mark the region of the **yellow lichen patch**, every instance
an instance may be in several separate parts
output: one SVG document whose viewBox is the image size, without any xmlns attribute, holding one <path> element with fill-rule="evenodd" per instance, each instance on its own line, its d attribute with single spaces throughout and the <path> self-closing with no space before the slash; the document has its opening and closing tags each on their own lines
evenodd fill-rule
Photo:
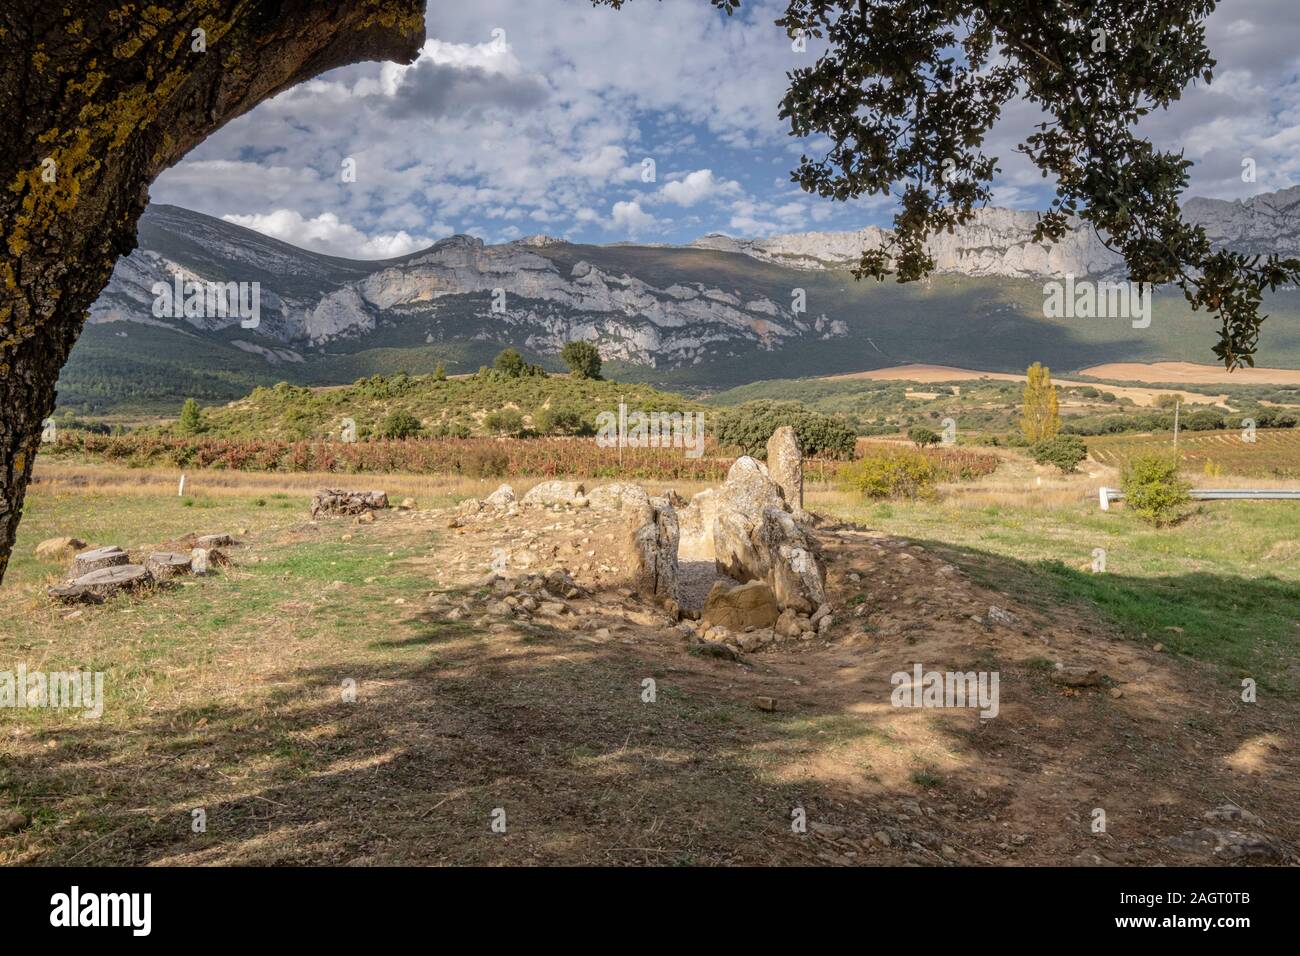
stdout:
<svg viewBox="0 0 1300 956">
<path fill-rule="evenodd" d="M 400 13 L 391 9 L 385 3 L 379 2 L 377 11 L 364 19 L 358 25 L 358 29 L 365 29 L 375 26 L 408 31 L 417 31 L 422 32 L 424 28 L 424 13 L 418 10 L 410 13 Z"/>
<path fill-rule="evenodd" d="M 138 35 L 131 37 L 114 47 L 112 51 L 114 58 L 125 59 L 134 56 L 146 43 L 157 35 L 157 30 L 152 24 L 144 23 Z"/>
<path fill-rule="evenodd" d="M 88 178 L 99 170 L 100 161 L 90 156 L 91 136 L 87 130 L 81 129 L 70 146 L 53 149 L 49 157 L 54 161 L 57 174 L 54 182 L 45 182 L 42 177 L 42 166 L 21 171 L 8 188 L 11 192 L 23 195 L 20 214 L 16 216 L 8 237 L 7 245 L 13 256 L 21 256 L 30 244 L 29 237 L 33 231 L 49 228 L 57 219 L 71 211 L 76 205 L 79 197 L 82 177 Z"/>
<path fill-rule="evenodd" d="M 69 93 L 83 95 L 88 99 L 94 96 L 107 77 L 107 73 L 96 71 L 90 71 L 85 74 L 84 81 L 71 81 L 68 86 Z"/>
</svg>

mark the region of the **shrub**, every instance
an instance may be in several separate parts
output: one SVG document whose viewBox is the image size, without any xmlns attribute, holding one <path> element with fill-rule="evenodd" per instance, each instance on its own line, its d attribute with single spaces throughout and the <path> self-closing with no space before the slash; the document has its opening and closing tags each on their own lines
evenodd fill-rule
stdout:
<svg viewBox="0 0 1300 956">
<path fill-rule="evenodd" d="M 1035 445 L 1030 452 L 1035 462 L 1041 465 L 1054 465 L 1064 474 L 1072 473 L 1087 456 L 1087 448 L 1082 439 L 1074 435 L 1058 435 L 1053 438 Z"/>
<path fill-rule="evenodd" d="M 496 356 L 493 366 L 495 370 L 513 378 L 522 377 L 525 363 L 520 353 L 515 348 L 507 348 Z"/>
<path fill-rule="evenodd" d="M 1123 471 L 1122 488 L 1126 506 L 1142 519 L 1160 527 L 1171 524 L 1182 518 L 1182 509 L 1189 500 L 1189 484 L 1179 477 L 1177 459 L 1167 456 L 1151 455 L 1135 457 L 1128 462 Z"/>
<path fill-rule="evenodd" d="M 938 444 L 940 440 L 940 435 L 928 427 L 922 426 L 914 426 L 908 430 L 908 437 L 917 447 L 923 447 Z"/>
<path fill-rule="evenodd" d="M 899 448 L 871 452 L 841 470 L 841 483 L 847 489 L 875 499 L 892 498 L 920 498 L 933 496 L 934 485 L 940 476 L 940 470 L 933 460 L 916 450 Z"/>
<path fill-rule="evenodd" d="M 495 411 L 485 416 L 483 424 L 489 430 L 504 435 L 518 435 L 524 431 L 524 424 L 523 417 L 520 412 L 514 409 L 507 408 Z"/>
<path fill-rule="evenodd" d="M 545 435 L 578 435 L 589 434 L 592 430 L 590 424 L 584 420 L 581 412 L 577 408 L 567 405 L 553 405 L 541 409 L 533 415 L 534 429 L 537 433 Z"/>
<path fill-rule="evenodd" d="M 570 341 L 564 346 L 560 354 L 561 359 L 568 365 L 573 376 L 577 378 L 588 379 L 599 379 L 601 375 L 601 357 L 595 346 L 586 341 Z"/>
<path fill-rule="evenodd" d="M 755 401 L 731 408 L 718 415 L 714 433 L 719 445 L 739 447 L 744 454 L 765 458 L 767 441 L 778 427 L 788 425 L 794 428 L 803 456 L 820 456 L 841 459 L 852 458 L 856 444 L 856 433 L 843 420 L 809 410 L 798 402 Z"/>
<path fill-rule="evenodd" d="M 514 348 L 507 348 L 496 356 L 492 369 L 499 377 L 510 379 L 535 376 L 546 377 L 546 371 L 539 365 L 526 363 L 520 353 Z"/>
<path fill-rule="evenodd" d="M 393 409 L 378 425 L 375 432 L 376 437 L 390 439 L 403 439 L 418 436 L 422 430 L 421 422 L 406 409 Z"/>
<path fill-rule="evenodd" d="M 187 398 L 183 404 L 179 419 L 179 430 L 181 434 L 190 435 L 198 434 L 204 430 L 200 407 L 194 398 Z"/>
</svg>

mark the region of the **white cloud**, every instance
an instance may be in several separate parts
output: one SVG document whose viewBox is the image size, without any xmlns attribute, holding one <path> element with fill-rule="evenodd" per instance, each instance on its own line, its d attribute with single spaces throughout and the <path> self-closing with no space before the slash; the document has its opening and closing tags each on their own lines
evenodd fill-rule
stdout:
<svg viewBox="0 0 1300 956">
<path fill-rule="evenodd" d="M 662 196 L 668 201 L 680 206 L 691 206 L 703 200 L 721 195 L 734 195 L 740 192 L 740 185 L 733 180 L 723 181 L 714 176 L 712 170 L 707 168 L 691 172 L 679 180 L 666 183 L 661 191 Z"/>
<path fill-rule="evenodd" d="M 610 228 L 616 231 L 620 231 L 633 238 L 655 226 L 657 222 L 654 216 L 644 211 L 637 200 L 615 202 L 611 210 Z"/>
<path fill-rule="evenodd" d="M 328 212 L 307 220 L 295 210 L 278 209 L 269 214 L 239 215 L 227 214 L 221 218 L 299 247 L 330 255 L 359 259 L 385 259 L 409 254 L 430 245 L 434 240 L 427 236 L 412 236 L 403 230 L 393 233 L 383 233 L 370 236 Z M 449 227 L 440 227 L 437 232 L 443 236 L 451 234 Z"/>
<path fill-rule="evenodd" d="M 287 91 L 227 125 L 154 183 L 152 198 L 239 221 L 268 222 L 291 209 L 303 224 L 281 229 L 346 254 L 388 254 L 432 236 L 532 221 L 581 241 L 603 241 L 613 232 L 683 241 L 720 228 L 747 236 L 809 228 L 848 229 L 888 222 L 897 205 L 891 195 L 840 203 L 801 192 L 787 177 L 800 155 L 822 156 L 830 141 L 793 139 L 777 114 L 790 69 L 815 62 L 816 48 L 797 55 L 775 21 L 787 0 L 747 0 L 733 17 L 700 0 L 633 3 L 618 11 L 564 0 L 478 0 L 438 6 L 429 27 L 437 31 L 412 65 L 367 63 L 344 67 Z M 1163 148 L 1182 149 L 1195 162 L 1190 194 L 1234 198 L 1288 185 L 1300 178 L 1295 116 L 1300 115 L 1295 0 L 1237 0 L 1209 18 L 1209 45 L 1219 64 L 1213 85 L 1191 87 L 1171 111 L 1147 116 L 1143 128 Z M 1026 100 L 1012 100 L 984 149 L 1003 168 L 994 185 L 999 202 L 1042 208 L 1053 186 L 1015 149 L 1042 115 Z M 1259 182 L 1240 183 L 1240 162 L 1246 156 L 1258 161 Z M 660 168 L 659 184 L 641 182 L 641 159 L 653 158 Z M 356 182 L 340 182 L 340 162 L 355 159 Z M 492 39 L 497 25 L 506 27 L 503 41 Z"/>
</svg>

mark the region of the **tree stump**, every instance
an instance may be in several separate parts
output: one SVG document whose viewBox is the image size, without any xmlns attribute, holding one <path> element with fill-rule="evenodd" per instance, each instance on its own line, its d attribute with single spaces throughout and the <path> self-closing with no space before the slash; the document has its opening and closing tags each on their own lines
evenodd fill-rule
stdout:
<svg viewBox="0 0 1300 956">
<path fill-rule="evenodd" d="M 233 538 L 228 534 L 221 533 L 217 534 L 211 534 L 198 537 L 195 542 L 195 547 L 206 549 L 228 546 L 234 544 Z"/>
<path fill-rule="evenodd" d="M 190 574 L 191 567 L 191 560 L 190 555 L 178 552 L 152 552 L 146 559 L 145 566 L 156 579 L 163 580 L 182 575 Z"/>
<path fill-rule="evenodd" d="M 123 564 L 103 567 L 80 576 L 65 584 L 49 588 L 47 593 L 67 603 L 87 602 L 97 603 L 118 593 L 133 592 L 152 583 L 154 579 L 150 571 L 142 565 Z"/>
<path fill-rule="evenodd" d="M 127 565 L 129 561 L 128 554 L 115 545 L 95 549 L 77 554 L 74 559 L 73 572 L 73 577 L 78 578 L 94 571 L 115 566 Z"/>
</svg>

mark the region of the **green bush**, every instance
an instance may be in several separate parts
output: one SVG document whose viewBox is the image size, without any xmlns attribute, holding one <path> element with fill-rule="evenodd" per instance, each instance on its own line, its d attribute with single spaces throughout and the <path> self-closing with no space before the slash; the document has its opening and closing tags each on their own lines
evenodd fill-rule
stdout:
<svg viewBox="0 0 1300 956">
<path fill-rule="evenodd" d="M 1188 492 L 1191 486 L 1178 475 L 1178 462 L 1174 457 L 1152 455 L 1132 458 L 1123 469 L 1122 488 L 1126 507 L 1144 520 L 1158 526 L 1171 525 L 1183 516 L 1183 508 L 1190 499 Z"/>
<path fill-rule="evenodd" d="M 591 343 L 584 341 L 570 341 L 564 346 L 560 354 L 561 359 L 569 366 L 573 377 L 587 379 L 600 379 L 602 363 L 598 350 Z"/>
<path fill-rule="evenodd" d="M 389 412 L 376 428 L 375 433 L 378 437 L 388 439 L 403 439 L 417 436 L 421 434 L 422 428 L 420 421 L 408 411 L 399 408 Z"/>
<path fill-rule="evenodd" d="M 744 454 L 765 459 L 767 441 L 778 427 L 788 425 L 794 428 L 803 455 L 847 459 L 852 457 L 856 444 L 856 432 L 841 419 L 810 410 L 798 402 L 754 401 L 730 408 L 718 415 L 714 432 L 719 445 L 739 447 Z"/>
<path fill-rule="evenodd" d="M 534 430 L 541 435 L 582 435 L 594 433 L 593 423 L 587 422 L 578 408 L 569 405 L 559 404 L 542 408 L 533 414 Z"/>
<path fill-rule="evenodd" d="M 545 377 L 546 373 L 542 366 L 525 362 L 521 354 L 515 348 L 508 348 L 497 354 L 491 371 L 501 378 L 514 379 L 536 376 Z M 480 376 L 484 373 L 486 369 L 480 369 Z"/>
<path fill-rule="evenodd" d="M 940 469 L 933 460 L 916 450 L 905 448 L 876 450 L 840 470 L 840 484 L 847 490 L 857 492 L 874 499 L 895 498 L 925 498 L 933 496 L 935 483 L 940 479 Z"/>
<path fill-rule="evenodd" d="M 1082 439 L 1074 435 L 1059 434 L 1053 438 L 1033 446 L 1030 453 L 1036 463 L 1043 465 L 1054 465 L 1064 474 L 1073 473 L 1077 467 L 1087 456 L 1087 448 Z"/>
<path fill-rule="evenodd" d="M 919 447 L 923 447 L 938 444 L 940 440 L 940 435 L 930 428 L 923 426 L 914 426 L 908 430 L 908 436 L 909 440 Z"/>
<path fill-rule="evenodd" d="M 503 435 L 517 436 L 523 432 L 525 428 L 523 418 L 520 412 L 514 409 L 507 408 L 495 411 L 485 416 L 483 424 L 490 431 Z"/>
<path fill-rule="evenodd" d="M 187 398 L 183 404 L 179 419 L 178 429 L 182 435 L 194 435 L 205 431 L 200 408 L 195 399 Z"/>
</svg>

